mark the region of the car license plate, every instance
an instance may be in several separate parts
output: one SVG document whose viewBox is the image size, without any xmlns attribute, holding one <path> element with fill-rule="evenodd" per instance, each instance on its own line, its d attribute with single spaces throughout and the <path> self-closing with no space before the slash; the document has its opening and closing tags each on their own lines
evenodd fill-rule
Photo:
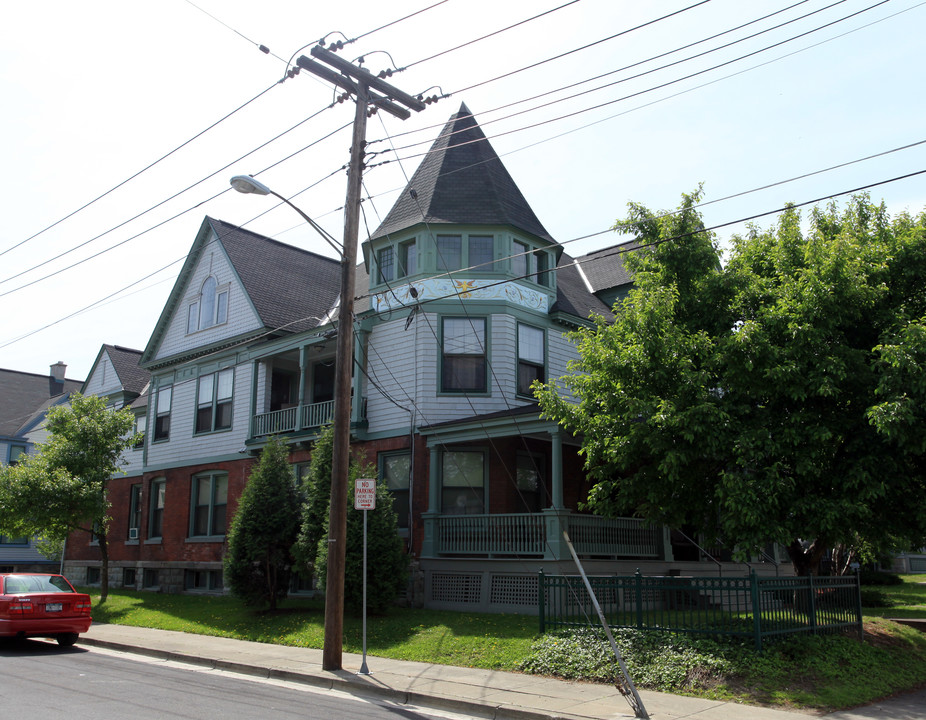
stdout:
<svg viewBox="0 0 926 720">
<path fill-rule="evenodd" d="M 62 603 L 50 603 L 45 605 L 46 612 L 62 612 Z"/>
</svg>

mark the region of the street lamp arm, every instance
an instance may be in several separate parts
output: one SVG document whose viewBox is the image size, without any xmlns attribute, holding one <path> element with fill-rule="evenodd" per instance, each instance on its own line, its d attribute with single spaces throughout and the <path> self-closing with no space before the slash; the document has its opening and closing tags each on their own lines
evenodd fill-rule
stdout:
<svg viewBox="0 0 926 720">
<path fill-rule="evenodd" d="M 314 229 L 330 244 L 342 259 L 344 256 L 343 249 L 332 236 L 303 211 L 289 200 L 254 178 L 246 175 L 231 177 L 230 184 L 236 191 L 247 194 L 272 195 L 286 204 L 294 210 Z"/>
</svg>

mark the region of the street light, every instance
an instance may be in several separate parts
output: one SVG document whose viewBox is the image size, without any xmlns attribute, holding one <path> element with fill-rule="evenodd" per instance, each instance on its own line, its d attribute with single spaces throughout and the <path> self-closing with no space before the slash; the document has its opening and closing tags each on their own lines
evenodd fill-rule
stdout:
<svg viewBox="0 0 926 720">
<path fill-rule="evenodd" d="M 335 249 L 339 256 L 343 258 L 343 249 L 333 237 L 304 212 L 285 197 L 277 193 L 251 176 L 245 175 L 241 175 L 231 178 L 230 183 L 235 190 L 244 194 L 273 195 L 292 208 Z"/>
<path fill-rule="evenodd" d="M 357 250 L 357 211 L 351 212 L 351 208 L 359 207 L 359 173 L 358 172 L 353 194 L 358 201 L 346 203 L 345 248 L 341 247 L 305 213 L 286 199 L 250 176 L 235 176 L 230 183 L 237 191 L 248 194 L 272 195 L 280 199 L 296 211 L 336 249 L 341 259 L 341 279 L 340 283 L 335 373 L 334 424 L 332 455 L 332 470 L 329 515 L 328 562 L 326 583 L 325 630 L 323 657 L 323 670 L 340 670 L 343 640 L 344 586 L 346 538 L 347 492 L 349 477 L 349 457 L 351 402 L 351 372 L 353 364 L 353 341 L 354 261 Z"/>
</svg>

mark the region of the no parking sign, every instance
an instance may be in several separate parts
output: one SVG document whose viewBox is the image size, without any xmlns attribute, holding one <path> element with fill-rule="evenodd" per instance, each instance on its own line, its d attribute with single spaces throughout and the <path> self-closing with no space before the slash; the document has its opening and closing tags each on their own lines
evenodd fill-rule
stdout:
<svg viewBox="0 0 926 720">
<path fill-rule="evenodd" d="M 354 509 L 359 510 L 374 510 L 376 505 L 376 478 L 360 478 L 355 480 L 354 505 Z"/>
</svg>

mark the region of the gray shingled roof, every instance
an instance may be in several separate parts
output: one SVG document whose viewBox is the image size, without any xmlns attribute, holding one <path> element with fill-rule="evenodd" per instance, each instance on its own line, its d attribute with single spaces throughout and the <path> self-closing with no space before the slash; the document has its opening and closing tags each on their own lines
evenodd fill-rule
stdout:
<svg viewBox="0 0 926 720">
<path fill-rule="evenodd" d="M 0 436 L 16 436 L 24 424 L 35 416 L 36 412 L 45 407 L 48 399 L 80 390 L 83 381 L 65 379 L 63 385 L 55 383 L 50 376 L 0 369 Z"/>
<path fill-rule="evenodd" d="M 639 246 L 635 240 L 601 249 L 578 258 L 582 270 L 595 292 L 618 287 L 632 283 L 632 275 L 624 264 L 625 251 L 634 249 Z"/>
<path fill-rule="evenodd" d="M 610 317 L 611 312 L 607 305 L 589 291 L 574 264 L 573 258 L 564 253 L 560 258 L 557 268 L 557 298 L 550 312 L 562 312 L 587 319 L 591 313 Z"/>
<path fill-rule="evenodd" d="M 334 305 L 340 290 L 340 261 L 332 259 L 279 242 L 222 221 L 209 218 L 210 222 L 236 270 L 265 327 L 291 332 L 299 332 L 315 327 Z"/>
<path fill-rule="evenodd" d="M 463 104 L 458 112 L 451 117 L 403 192 L 379 228 L 372 234 L 371 239 L 396 233 L 423 222 L 430 224 L 508 225 L 550 242 L 554 242 L 528 204 L 467 107 Z"/>
<path fill-rule="evenodd" d="M 117 374 L 124 391 L 138 395 L 142 393 L 150 378 L 150 373 L 138 365 L 142 355 L 142 351 L 114 345 L 104 344 L 104 348 L 107 352 Z"/>
</svg>

